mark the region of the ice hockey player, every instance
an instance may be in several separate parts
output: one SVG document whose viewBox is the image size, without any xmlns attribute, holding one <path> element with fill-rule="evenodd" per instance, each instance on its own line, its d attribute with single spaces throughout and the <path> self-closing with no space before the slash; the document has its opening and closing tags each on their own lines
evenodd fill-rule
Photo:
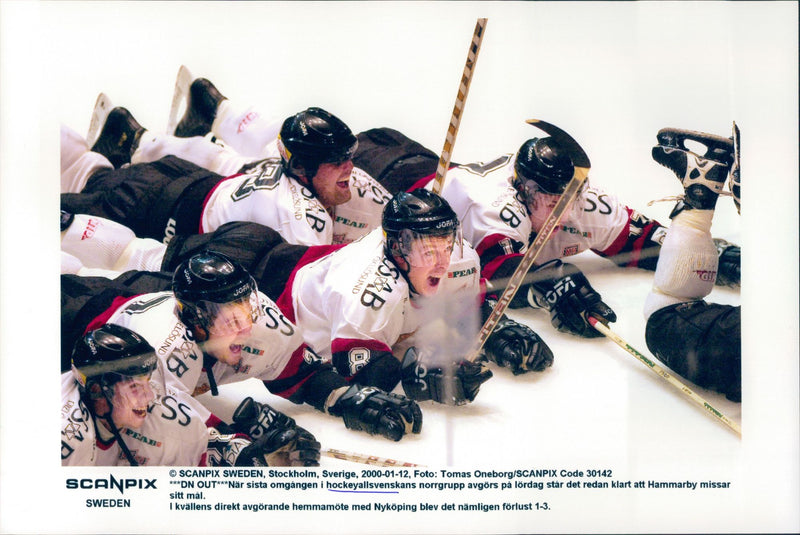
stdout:
<svg viewBox="0 0 800 535">
<path fill-rule="evenodd" d="M 249 273 L 237 263 L 218 253 L 203 252 L 183 261 L 175 271 L 168 290 L 144 293 L 136 291 L 159 284 L 158 274 L 146 272 L 125 273 L 124 282 L 103 277 L 72 277 L 62 274 L 62 332 L 76 333 L 101 321 L 122 325 L 138 332 L 153 346 L 165 369 L 179 387 L 195 396 L 208 391 L 216 394 L 218 385 L 241 381 L 254 377 L 263 381 L 268 390 L 295 403 L 308 403 L 319 410 L 344 418 L 346 427 L 399 440 L 407 432 L 419 433 L 422 421 L 418 405 L 404 397 L 347 382 L 328 365 L 323 363 L 303 341 L 302 334 L 257 287 Z M 216 425 L 215 417 L 206 410 L 204 417 L 209 425 Z"/>
<path fill-rule="evenodd" d="M 310 245 L 351 242 L 380 225 L 380 214 L 390 195 L 380 184 L 352 164 L 352 155 L 357 145 L 357 140 L 345 123 L 321 108 L 309 108 L 285 119 L 277 140 L 270 145 L 273 155 L 263 158 L 242 156 L 226 145 L 201 137 L 183 138 L 152 133 L 141 126 L 126 109 L 117 107 L 110 112 L 98 139 L 90 151 L 85 143 L 86 160 L 95 160 L 92 150 L 124 164 L 122 169 L 100 171 L 88 178 L 75 174 L 93 170 L 91 166 L 81 164 L 80 139 L 62 133 L 62 167 L 74 173 L 62 179 L 62 183 L 81 187 L 79 195 L 62 195 L 62 208 L 69 211 L 109 217 L 133 229 L 138 236 L 167 241 L 173 234 L 192 234 L 212 231 L 228 221 L 254 221 L 276 229 L 291 243 Z M 119 192 L 103 191 L 107 186 L 128 184 L 128 196 L 133 197 L 142 211 L 158 219 L 142 228 L 136 225 L 137 214 L 133 212 Z M 137 139 L 136 144 L 127 148 L 126 157 L 116 156 L 114 151 L 121 139 Z M 166 208 L 159 209 L 153 198 L 166 198 Z M 68 166 L 64 160 L 77 162 Z M 117 210 L 105 210 L 112 205 Z"/>
<path fill-rule="evenodd" d="M 647 320 L 646 343 L 651 352 L 675 372 L 701 387 L 721 392 L 731 401 L 741 401 L 741 307 L 707 302 L 703 299 L 712 291 L 720 260 L 710 233 L 716 203 L 727 179 L 736 207 L 740 211 L 740 133 L 734 122 L 732 138 L 726 138 L 701 132 L 669 128 L 661 129 L 657 135 L 658 144 L 651 150 L 654 160 L 676 174 L 684 189 L 683 199 L 678 202 L 671 215 L 672 222 L 664 240 L 655 273 L 653 288 L 645 301 L 644 314 Z M 705 145 L 705 153 L 699 154 L 687 149 L 686 140 Z"/>
<path fill-rule="evenodd" d="M 450 354 L 444 362 L 414 361 L 415 351 L 407 352 L 402 363 L 393 353 L 396 344 L 416 332 L 427 310 L 435 304 L 454 249 L 461 246 L 460 227 L 454 212 L 443 198 L 426 190 L 411 193 L 401 192 L 394 197 L 384 211 L 382 226 L 358 241 L 328 253 L 313 247 L 295 261 L 283 262 L 280 254 L 273 256 L 274 265 L 294 265 L 277 303 L 284 313 L 300 325 L 310 346 L 326 359 L 330 359 L 340 374 L 353 380 L 391 390 L 401 379 L 405 393 L 414 399 L 432 399 L 440 403 L 461 404 L 474 400 L 481 384 L 491 377 L 491 372 L 483 365 L 466 361 L 462 355 Z M 487 358 L 518 373 L 543 370 L 553 362 L 552 353 L 532 330 L 506 318 L 485 346 Z M 468 282 L 457 295 L 471 296 L 465 307 L 477 311 L 480 291 L 477 269 L 465 275 L 472 281 L 472 294 Z M 451 395 L 443 396 L 447 376 L 452 376 L 457 383 Z M 419 347 L 423 357 L 426 348 Z"/>
<path fill-rule="evenodd" d="M 63 466 L 207 466 L 283 466 L 284 448 L 296 440 L 297 431 L 289 428 L 271 430 L 270 434 L 262 433 L 257 441 L 244 434 L 221 434 L 217 428 L 206 428 L 195 408 L 200 404 L 182 391 L 166 385 L 153 348 L 138 334 L 122 326 L 107 324 L 90 331 L 75 343 L 71 361 L 71 370 L 62 375 L 62 401 L 61 458 Z M 315 459 L 319 459 L 318 443 Z"/>
<path fill-rule="evenodd" d="M 551 136 L 526 140 L 516 154 L 505 154 L 489 162 L 458 165 L 448 171 L 442 194 L 451 204 L 461 220 L 465 239 L 472 244 L 480 255 L 483 276 L 499 286 L 511 275 L 573 174 L 572 156 Z M 550 238 L 529 275 L 535 282 L 519 290 L 511 306 L 549 309 L 553 325 L 560 330 L 587 337 L 603 336 L 584 319 L 588 313 L 608 322 L 615 321 L 615 314 L 592 287 L 583 273 L 573 265 L 563 262 L 562 258 L 590 250 L 623 266 L 654 269 L 665 228 L 657 222 L 624 205 L 615 197 L 590 184 L 580 194 Z M 387 184 L 388 188 L 408 186 L 410 177 L 403 170 L 424 172 L 436 167 L 431 154 L 398 132 L 386 128 L 359 133 L 360 149 L 366 156 L 356 155 L 355 161 Z M 727 284 L 739 284 L 739 248 L 721 240 L 719 244 L 726 275 L 720 277 Z M 419 178 L 410 188 L 431 187 L 433 175 Z M 387 153 L 381 156 L 382 146 Z"/>
</svg>

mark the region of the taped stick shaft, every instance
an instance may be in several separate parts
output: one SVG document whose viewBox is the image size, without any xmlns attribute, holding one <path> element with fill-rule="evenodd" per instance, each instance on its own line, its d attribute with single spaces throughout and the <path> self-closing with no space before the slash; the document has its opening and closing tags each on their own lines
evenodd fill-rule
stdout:
<svg viewBox="0 0 800 535">
<path fill-rule="evenodd" d="M 390 466 L 403 467 L 421 467 L 425 465 L 422 465 L 408 462 L 362 454 L 339 450 L 337 449 L 328 448 L 321 450 L 321 454 L 325 456 L 347 461 L 377 466 L 382 466 L 386 467 Z"/>
<path fill-rule="evenodd" d="M 455 103 L 448 128 L 444 145 L 438 164 L 432 189 L 434 193 L 440 194 L 442 190 L 446 173 L 449 167 L 453 148 L 460 124 L 461 118 L 477 60 L 488 18 L 479 18 L 476 23 L 465 66 L 462 75 Z"/>
<path fill-rule="evenodd" d="M 589 168 L 575 167 L 573 178 L 570 181 L 536 237 L 533 243 L 528 249 L 507 284 L 497 303 L 481 329 L 476 345 L 466 358 L 470 361 L 475 362 L 485 342 L 491 334 L 517 292 L 524 283 L 527 273 L 571 204 L 581 190 L 588 177 Z"/>
<path fill-rule="evenodd" d="M 647 366 L 648 368 L 685 395 L 691 400 L 703 408 L 705 412 L 711 415 L 741 436 L 741 427 L 711 405 L 674 376 L 659 366 L 634 348 L 605 325 L 595 318 L 590 316 L 588 320 L 594 328 L 603 334 Z"/>
</svg>

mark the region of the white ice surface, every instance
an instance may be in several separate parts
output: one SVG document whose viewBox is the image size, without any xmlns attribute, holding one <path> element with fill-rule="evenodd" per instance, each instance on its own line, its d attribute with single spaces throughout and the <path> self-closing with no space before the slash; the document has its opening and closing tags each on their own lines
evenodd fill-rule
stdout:
<svg viewBox="0 0 800 535">
<path fill-rule="evenodd" d="M 3 3 L 0 7 L 2 186 L 2 334 L 0 338 L 1 532 L 196 531 L 382 533 L 788 531 L 800 530 L 798 510 L 797 113 L 797 4 L 789 2 L 482 3 L 284 2 L 200 3 Z M 208 401 L 225 417 L 246 393 L 289 413 L 323 442 L 322 446 L 448 469 L 613 469 L 615 480 L 731 481 L 729 490 L 549 490 L 413 494 L 387 500 L 443 502 L 548 501 L 553 509 L 545 513 L 363 514 L 358 516 L 255 514 L 226 515 L 170 514 L 166 499 L 135 502 L 132 510 L 96 511 L 84 507 L 87 494 L 64 491 L 64 479 L 87 473 L 106 478 L 109 471 L 63 471 L 55 457 L 58 396 L 57 283 L 58 123 L 85 133 L 97 93 L 103 91 L 154 131 L 166 125 L 174 78 L 180 63 L 213 81 L 233 102 L 258 104 L 265 112 L 283 117 L 313 104 L 331 110 L 357 131 L 378 126 L 392 126 L 438 152 L 442 147 L 475 18 L 490 18 L 452 160 L 475 161 L 513 150 L 538 132 L 523 122 L 534 116 L 563 127 L 583 145 L 592 160 L 591 180 L 621 196 L 629 205 L 666 223 L 672 202 L 646 207 L 648 200 L 681 193 L 676 179 L 649 157 L 657 130 L 667 125 L 728 135 L 733 119 L 742 129 L 745 212 L 740 218 L 728 199 L 721 199 L 711 232 L 743 246 L 744 290 L 715 289 L 710 300 L 743 305 L 744 388 L 742 405 L 700 388 L 696 392 L 745 429 L 741 439 L 611 341 L 584 340 L 554 332 L 543 312 L 511 312 L 542 335 L 555 353 L 555 365 L 544 373 L 516 377 L 498 368 L 473 405 L 453 408 L 424 403 L 424 432 L 397 443 L 346 430 L 339 420 L 273 397 L 256 381 L 223 387 L 219 398 Z M 653 274 L 617 268 L 586 253 L 574 259 L 619 317 L 613 330 L 648 357 L 641 309 Z M 322 468 L 359 470 L 364 466 L 325 457 Z M 286 494 L 275 499 L 304 500 L 309 494 Z M 356 495 L 314 498 L 359 501 Z M 154 471 L 167 488 L 165 471 Z"/>
</svg>

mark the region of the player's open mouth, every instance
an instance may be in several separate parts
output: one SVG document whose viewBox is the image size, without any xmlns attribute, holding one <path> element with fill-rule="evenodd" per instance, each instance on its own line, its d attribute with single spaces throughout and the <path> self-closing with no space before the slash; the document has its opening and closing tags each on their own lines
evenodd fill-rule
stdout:
<svg viewBox="0 0 800 535">
<path fill-rule="evenodd" d="M 134 408 L 130 410 L 132 410 L 133 414 L 139 418 L 143 418 L 142 419 L 146 417 L 147 412 L 146 408 Z"/>
<path fill-rule="evenodd" d="M 441 281 L 441 277 L 429 276 L 428 278 L 428 282 L 429 286 L 433 287 L 437 287 Z"/>
<path fill-rule="evenodd" d="M 229 347 L 230 352 L 235 355 L 237 355 L 241 353 L 243 345 L 241 344 L 231 344 Z"/>
<path fill-rule="evenodd" d="M 339 181 L 336 182 L 337 187 L 342 188 L 349 188 L 349 176 L 348 179 Z"/>
</svg>

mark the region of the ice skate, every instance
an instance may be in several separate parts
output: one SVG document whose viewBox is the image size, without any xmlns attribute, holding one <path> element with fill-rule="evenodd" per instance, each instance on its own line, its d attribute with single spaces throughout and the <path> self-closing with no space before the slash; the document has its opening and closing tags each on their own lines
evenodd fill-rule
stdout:
<svg viewBox="0 0 800 535">
<path fill-rule="evenodd" d="M 131 156 L 137 148 L 140 139 L 145 130 L 125 107 L 115 107 L 109 113 L 97 139 L 91 149 L 93 152 L 97 152 L 103 155 L 117 168 L 130 163 Z"/>
<path fill-rule="evenodd" d="M 187 97 L 186 110 L 182 118 L 176 126 L 174 135 L 180 137 L 203 136 L 210 132 L 219 103 L 225 98 L 210 81 L 204 78 L 196 78 L 191 85 Z"/>
<path fill-rule="evenodd" d="M 673 214 L 683 209 L 713 209 L 718 196 L 721 192 L 733 160 L 734 147 L 731 139 L 700 132 L 671 128 L 663 128 L 657 134 L 658 145 L 652 148 L 652 157 L 658 163 L 672 170 L 681 181 L 686 193 Z M 704 146 L 706 150 L 702 155 L 693 152 L 684 144 L 688 140 Z"/>
<path fill-rule="evenodd" d="M 734 201 L 738 213 L 740 213 L 741 194 L 740 189 L 741 184 L 740 173 L 740 131 L 735 122 L 733 122 L 731 139 L 733 140 L 734 150 L 733 162 L 731 168 L 728 186 Z"/>
</svg>

